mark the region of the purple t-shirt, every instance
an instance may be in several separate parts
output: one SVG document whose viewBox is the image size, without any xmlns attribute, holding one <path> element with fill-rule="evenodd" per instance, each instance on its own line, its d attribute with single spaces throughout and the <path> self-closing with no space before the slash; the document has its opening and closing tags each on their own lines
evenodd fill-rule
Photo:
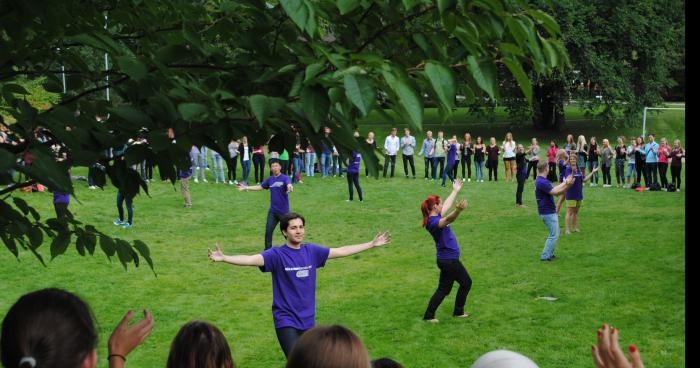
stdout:
<svg viewBox="0 0 700 368">
<path fill-rule="evenodd" d="M 359 173 L 359 169 L 361 160 L 361 154 L 357 151 L 353 151 L 352 154 L 351 161 L 349 162 L 349 166 L 347 170 L 348 173 Z"/>
<path fill-rule="evenodd" d="M 460 254 L 460 250 L 456 238 L 453 233 L 449 224 L 442 229 L 439 228 L 439 222 L 442 217 L 441 215 L 430 216 L 426 225 L 426 229 L 433 237 L 435 241 L 436 251 L 436 258 L 439 260 L 459 260 Z"/>
<path fill-rule="evenodd" d="M 553 196 L 548 193 L 554 188 L 549 181 L 545 178 L 541 176 L 537 176 L 535 183 L 535 192 L 536 200 L 538 208 L 538 213 L 541 215 L 553 214 L 556 213 L 555 201 Z"/>
<path fill-rule="evenodd" d="M 275 328 L 290 327 L 302 330 L 311 329 L 315 324 L 315 307 L 316 269 L 323 267 L 330 253 L 330 249 L 312 244 L 301 244 L 300 249 L 294 249 L 284 245 L 266 250 L 261 253 L 264 259 L 264 266 L 260 267 L 262 272 L 272 272 L 273 297 L 272 310 Z"/>
<path fill-rule="evenodd" d="M 565 160 L 559 160 L 559 182 L 562 183 L 564 182 L 564 177 L 566 177 L 566 175 L 564 175 L 564 170 L 566 170 L 566 163 L 563 161 Z"/>
<path fill-rule="evenodd" d="M 68 204 L 70 202 L 70 198 L 69 194 L 61 192 L 55 191 L 53 193 L 53 203 L 56 204 L 60 203 L 64 203 Z"/>
<path fill-rule="evenodd" d="M 281 175 L 268 177 L 261 185 L 262 188 L 270 190 L 270 212 L 281 214 L 286 214 L 289 210 L 289 199 L 287 191 L 287 187 L 291 182 L 290 178 L 284 174 L 279 174 Z"/>
<path fill-rule="evenodd" d="M 566 200 L 583 200 L 583 184 L 584 174 L 581 169 L 577 169 L 573 174 L 574 178 L 574 183 L 566 192 Z M 571 175 L 572 171 L 571 167 L 567 167 L 564 175 L 567 177 Z"/>
<path fill-rule="evenodd" d="M 455 144 L 451 144 L 449 148 L 448 155 L 448 160 L 447 165 L 449 166 L 454 164 L 456 160 L 456 154 L 457 148 Z"/>
</svg>

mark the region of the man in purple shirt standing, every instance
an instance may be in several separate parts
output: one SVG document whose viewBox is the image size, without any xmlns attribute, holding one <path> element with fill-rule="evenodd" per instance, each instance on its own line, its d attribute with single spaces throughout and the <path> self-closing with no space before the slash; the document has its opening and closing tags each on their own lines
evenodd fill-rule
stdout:
<svg viewBox="0 0 700 368">
<path fill-rule="evenodd" d="M 268 249 L 257 255 L 224 255 L 218 243 L 214 250 L 209 249 L 208 256 L 214 262 L 224 262 L 240 266 L 258 266 L 262 272 L 270 272 L 272 276 L 273 296 L 272 311 L 277 337 L 285 356 L 289 355 L 295 343 L 303 333 L 315 326 L 315 298 L 317 269 L 323 267 L 328 259 L 344 257 L 387 244 L 391 241 L 389 232 L 378 233 L 371 242 L 334 248 L 329 248 L 303 242 L 305 233 L 305 218 L 299 214 L 291 212 L 283 216 L 280 223 L 280 229 L 286 240 L 286 244 Z"/>
<path fill-rule="evenodd" d="M 270 167 L 272 175 L 265 180 L 260 185 L 250 186 L 239 184 L 238 191 L 248 190 L 259 191 L 265 189 L 270 190 L 270 207 L 267 217 L 265 239 L 265 249 L 270 249 L 272 245 L 272 234 L 275 228 L 281 219 L 289 210 L 289 200 L 288 193 L 293 192 L 293 187 L 291 183 L 291 179 L 286 175 L 281 173 L 281 163 L 276 159 L 270 159 Z"/>
<path fill-rule="evenodd" d="M 554 196 L 558 196 L 564 194 L 574 183 L 574 178 L 571 174 L 561 183 L 554 188 L 547 178 L 549 170 L 549 165 L 548 161 L 542 161 L 537 164 L 538 174 L 535 184 L 535 195 L 539 214 L 545 224 L 549 230 L 549 235 L 545 243 L 545 245 L 540 257 L 540 261 L 551 261 L 555 258 L 554 253 L 559 236 L 558 216 L 555 205 Z"/>
<path fill-rule="evenodd" d="M 364 201 L 363 200 L 362 191 L 359 184 L 359 171 L 361 159 L 361 154 L 357 151 L 352 151 L 352 155 L 348 162 L 347 177 L 348 187 L 349 193 L 349 197 L 348 201 L 353 201 L 353 184 L 357 190 L 360 202 Z"/>
</svg>

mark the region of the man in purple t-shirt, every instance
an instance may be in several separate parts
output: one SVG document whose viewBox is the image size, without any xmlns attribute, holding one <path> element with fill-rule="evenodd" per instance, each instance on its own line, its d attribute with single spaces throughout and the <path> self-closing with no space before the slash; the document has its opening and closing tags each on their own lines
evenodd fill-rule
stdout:
<svg viewBox="0 0 700 368">
<path fill-rule="evenodd" d="M 289 212 L 282 217 L 279 228 L 286 240 L 286 244 L 268 249 L 259 254 L 249 256 L 245 255 L 225 256 L 217 243 L 215 250 L 208 249 L 208 257 L 215 262 L 224 262 L 241 266 L 258 266 L 262 272 L 272 273 L 273 296 L 272 311 L 277 337 L 285 356 L 289 355 L 295 343 L 303 333 L 315 325 L 315 298 L 317 269 L 323 267 L 328 259 L 346 257 L 376 247 L 388 244 L 391 240 L 389 232 L 378 233 L 371 242 L 334 248 L 328 248 L 303 242 L 305 233 L 305 218 L 297 213 Z"/>
<path fill-rule="evenodd" d="M 239 184 L 238 191 L 248 190 L 259 191 L 265 189 L 270 190 L 270 208 L 267 215 L 265 238 L 265 249 L 271 248 L 272 244 L 272 233 L 282 217 L 289 211 L 289 200 L 288 193 L 293 192 L 293 187 L 291 183 L 291 179 L 286 175 L 281 173 L 281 163 L 276 159 L 270 159 L 270 167 L 272 175 L 265 180 L 260 185 L 250 186 Z"/>
<path fill-rule="evenodd" d="M 539 214 L 545 224 L 549 230 L 549 235 L 545 243 L 545 245 L 540 257 L 540 261 L 551 261 L 555 258 L 554 253 L 559 236 L 558 216 L 555 205 L 554 196 L 558 196 L 563 194 L 574 184 L 574 177 L 570 175 L 561 183 L 554 188 L 547 178 L 549 170 L 549 165 L 548 161 L 542 161 L 537 164 L 538 174 L 535 184 L 535 195 Z"/>
</svg>

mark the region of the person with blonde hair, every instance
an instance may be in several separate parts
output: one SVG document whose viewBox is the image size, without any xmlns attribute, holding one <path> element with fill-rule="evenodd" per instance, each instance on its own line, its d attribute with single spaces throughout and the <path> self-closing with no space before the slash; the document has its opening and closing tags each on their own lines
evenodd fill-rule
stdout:
<svg viewBox="0 0 700 368">
<path fill-rule="evenodd" d="M 371 368 L 371 363 L 367 350 L 359 337 L 348 328 L 338 325 L 330 326 L 317 326 L 304 333 L 299 339 L 290 353 L 285 368 Z"/>
<path fill-rule="evenodd" d="M 582 169 L 585 173 L 586 167 L 587 156 L 588 150 L 588 146 L 586 142 L 586 139 L 584 135 L 579 135 L 576 146 L 576 154 L 578 158 L 578 167 Z"/>
<path fill-rule="evenodd" d="M 537 139 L 533 137 L 531 141 L 531 145 L 528 147 L 527 154 L 528 155 L 527 160 L 527 165 L 526 178 L 529 177 L 531 170 L 533 175 L 533 180 L 536 180 L 537 172 L 537 165 L 539 161 L 539 154 L 540 148 Z"/>
<path fill-rule="evenodd" d="M 503 151 L 503 157 L 505 173 L 505 181 L 508 182 L 510 177 L 510 182 L 515 182 L 516 165 L 515 162 L 515 152 L 517 145 L 513 139 L 512 132 L 507 132 L 501 147 Z"/>
<path fill-rule="evenodd" d="M 566 153 L 567 157 L 572 153 L 576 153 L 576 144 L 574 141 L 573 135 L 572 134 L 568 134 L 566 138 L 566 144 L 564 145 L 564 149 Z"/>
<path fill-rule="evenodd" d="M 667 189 L 668 185 L 668 180 L 666 175 L 668 168 L 668 158 L 671 154 L 671 148 L 666 138 L 661 138 L 658 150 L 658 169 L 661 187 L 663 189 Z"/>
<path fill-rule="evenodd" d="M 676 191 L 680 191 L 681 183 L 681 178 L 682 162 L 685 157 L 685 152 L 681 146 L 681 143 L 679 139 L 674 139 L 674 148 L 671 152 L 671 175 L 672 183 L 676 189 Z"/>
<path fill-rule="evenodd" d="M 614 152 L 610 146 L 608 139 L 603 139 L 603 147 L 601 151 L 601 167 L 603 174 L 603 188 L 612 186 L 611 174 L 610 174 L 613 156 Z"/>
<path fill-rule="evenodd" d="M 500 148 L 496 144 L 495 137 L 491 137 L 489 141 L 490 142 L 485 151 L 488 157 L 487 166 L 489 170 L 489 181 L 491 181 L 493 176 L 494 181 L 497 181 L 498 165 L 498 157 L 500 153 Z"/>
<path fill-rule="evenodd" d="M 465 181 L 471 182 L 471 171 L 472 173 L 471 164 L 471 159 L 474 152 L 474 145 L 470 133 L 466 133 L 464 136 L 464 142 L 462 145 L 462 154 L 461 167 L 463 182 Z M 466 175 L 465 177 L 465 165 L 466 167 Z"/>
<path fill-rule="evenodd" d="M 556 211 L 558 214 L 564 202 L 566 202 L 567 210 L 565 220 L 565 234 L 570 235 L 570 227 L 572 227 L 574 232 L 578 232 L 577 221 L 579 212 L 583 202 L 583 189 L 584 183 L 590 179 L 598 170 L 597 166 L 587 177 L 585 174 L 578 166 L 578 161 L 575 154 L 572 154 L 569 158 L 569 163 L 564 174 L 567 176 L 572 176 L 574 180 L 573 185 L 569 188 L 567 188 L 565 195 L 561 196 L 557 204 Z"/>
</svg>

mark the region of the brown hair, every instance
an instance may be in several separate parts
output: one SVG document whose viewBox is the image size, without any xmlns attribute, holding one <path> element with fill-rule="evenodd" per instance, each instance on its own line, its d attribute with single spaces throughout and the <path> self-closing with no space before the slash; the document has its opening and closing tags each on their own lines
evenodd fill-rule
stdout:
<svg viewBox="0 0 700 368">
<path fill-rule="evenodd" d="M 235 368 L 235 364 L 233 360 L 227 340 L 217 327 L 206 322 L 200 321 L 190 321 L 181 328 L 172 343 L 166 366 L 166 368 Z"/>
<path fill-rule="evenodd" d="M 549 164 L 547 160 L 541 160 L 537 165 L 538 174 L 539 173 L 547 172 L 549 167 Z"/>
<path fill-rule="evenodd" d="M 338 367 L 349 368 L 371 368 L 368 352 L 359 337 L 350 330 L 340 325 L 318 326 L 304 333 L 295 344 L 287 361 L 286 368 L 334 368 Z"/>
<path fill-rule="evenodd" d="M 427 225 L 428 217 L 432 208 L 437 204 L 440 203 L 440 197 L 436 195 L 430 195 L 425 198 L 421 203 L 421 210 L 423 217 L 422 226 L 424 227 Z"/>
</svg>

